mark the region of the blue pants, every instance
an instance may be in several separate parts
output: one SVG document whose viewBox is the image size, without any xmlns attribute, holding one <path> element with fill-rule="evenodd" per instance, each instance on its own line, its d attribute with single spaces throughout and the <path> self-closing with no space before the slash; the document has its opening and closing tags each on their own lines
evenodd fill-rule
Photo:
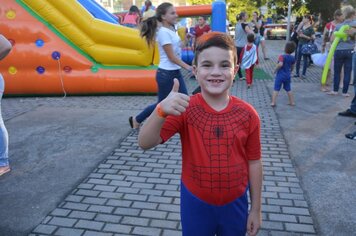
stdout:
<svg viewBox="0 0 356 236">
<path fill-rule="evenodd" d="M 174 78 L 178 79 L 180 84 L 179 91 L 181 93 L 188 94 L 186 86 L 181 73 L 180 70 L 166 70 L 158 68 L 156 75 L 156 80 L 158 87 L 158 102 L 154 104 L 150 105 L 143 110 L 140 114 L 136 116 L 136 120 L 138 123 L 142 123 L 145 119 L 149 117 L 154 110 L 157 104 L 161 101 L 166 98 L 171 91 L 173 87 L 173 82 Z"/>
<path fill-rule="evenodd" d="M 340 81 L 340 76 L 342 68 L 344 68 L 344 83 L 342 91 L 343 93 L 347 93 L 351 77 L 352 65 L 352 50 L 337 50 L 335 51 L 334 60 L 334 83 L 333 90 L 338 93 Z"/>
<path fill-rule="evenodd" d="M 274 91 L 280 91 L 283 84 L 283 87 L 286 92 L 292 91 L 291 90 L 291 80 L 290 78 L 286 78 L 276 77 L 274 85 Z"/>
<path fill-rule="evenodd" d="M 6 166 L 9 165 L 8 156 L 8 133 L 3 121 L 1 113 L 1 108 L 0 111 L 0 167 Z M 0 92 L 0 109 L 1 107 L 1 101 L 3 94 L 4 93 Z"/>
<path fill-rule="evenodd" d="M 182 182 L 181 187 L 181 217 L 183 236 L 245 236 L 247 224 L 248 210 L 247 192 L 242 196 L 231 203 L 221 206 L 215 206 L 208 204 L 197 198 L 190 192 L 186 188 Z"/>
<path fill-rule="evenodd" d="M 309 55 L 306 55 L 301 53 L 301 49 L 303 45 L 299 43 L 297 49 L 297 53 L 296 70 L 296 75 L 300 75 L 299 73 L 300 69 L 300 65 L 302 57 L 303 57 L 303 64 L 302 75 L 306 76 L 306 71 L 308 64 L 308 59 Z"/>
<path fill-rule="evenodd" d="M 354 97 L 351 103 L 350 110 L 354 113 L 356 113 L 356 52 L 354 52 L 353 55 L 353 78 L 354 94 L 355 92 Z"/>
</svg>

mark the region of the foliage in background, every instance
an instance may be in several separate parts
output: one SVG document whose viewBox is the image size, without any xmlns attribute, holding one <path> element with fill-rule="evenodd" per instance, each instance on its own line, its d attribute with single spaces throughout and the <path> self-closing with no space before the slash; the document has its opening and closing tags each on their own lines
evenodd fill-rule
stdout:
<svg viewBox="0 0 356 236">
<path fill-rule="evenodd" d="M 343 0 L 304 0 L 306 1 L 306 5 L 310 11 L 312 13 L 317 14 L 320 12 L 324 21 L 329 21 L 333 19 L 333 14 L 335 10 L 340 8 L 342 4 Z M 355 7 L 356 5 L 356 0 L 347 0 L 348 4 Z"/>
<path fill-rule="evenodd" d="M 229 21 L 233 26 L 236 22 L 236 17 L 240 12 L 245 11 L 251 16 L 254 11 L 259 11 L 258 9 L 262 6 L 267 5 L 268 11 L 265 17 L 272 17 L 276 21 L 281 18 L 287 16 L 288 12 L 288 4 L 289 0 L 225 0 L 228 7 L 227 12 L 227 16 Z M 333 18 L 333 14 L 336 9 L 340 8 L 340 3 L 345 0 L 292 0 L 292 15 L 296 16 L 296 17 L 305 15 L 306 14 L 311 14 L 316 15 L 320 12 L 324 21 L 328 21 Z M 210 4 L 215 0 L 187 0 L 192 5 Z M 351 6 L 356 6 L 356 0 L 347 0 Z"/>
</svg>

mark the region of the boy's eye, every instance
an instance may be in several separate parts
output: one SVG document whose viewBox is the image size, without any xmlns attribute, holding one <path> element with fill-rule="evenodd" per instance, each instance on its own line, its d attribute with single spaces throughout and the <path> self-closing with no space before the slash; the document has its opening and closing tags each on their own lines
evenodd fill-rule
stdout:
<svg viewBox="0 0 356 236">
<path fill-rule="evenodd" d="M 226 68 L 230 68 L 232 66 L 228 63 L 226 63 L 221 65 L 223 66 L 221 67 Z"/>
<path fill-rule="evenodd" d="M 210 67 L 212 65 L 208 64 L 202 64 L 202 67 Z"/>
</svg>

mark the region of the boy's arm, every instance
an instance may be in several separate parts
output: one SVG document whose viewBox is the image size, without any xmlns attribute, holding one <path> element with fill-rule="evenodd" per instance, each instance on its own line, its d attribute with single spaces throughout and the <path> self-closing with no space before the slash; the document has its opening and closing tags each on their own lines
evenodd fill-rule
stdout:
<svg viewBox="0 0 356 236">
<path fill-rule="evenodd" d="M 278 64 L 277 64 L 275 69 L 274 71 L 275 75 L 279 69 L 282 68 L 283 64 L 283 62 L 279 61 Z"/>
<path fill-rule="evenodd" d="M 1 60 L 8 55 L 9 52 L 11 51 L 12 47 L 11 43 L 2 35 L 0 33 L 0 60 Z"/>
<path fill-rule="evenodd" d="M 162 142 L 160 135 L 161 129 L 164 123 L 165 119 L 163 116 L 172 115 L 176 116 L 181 115 L 189 105 L 189 96 L 178 92 L 179 88 L 179 81 L 176 79 L 174 79 L 174 84 L 172 90 L 168 96 L 162 101 L 159 104 L 161 111 L 159 115 L 157 106 L 154 111 L 149 117 L 143 126 L 140 130 L 139 134 L 138 139 L 139 146 L 143 149 L 149 149 L 156 146 Z"/>
<path fill-rule="evenodd" d="M 253 236 L 257 235 L 258 231 L 261 226 L 262 222 L 261 215 L 261 202 L 262 180 L 262 160 L 260 159 L 258 160 L 250 160 L 248 164 L 249 166 L 249 177 L 250 189 L 251 207 L 248 218 L 247 229 L 247 231 L 248 235 Z"/>
</svg>

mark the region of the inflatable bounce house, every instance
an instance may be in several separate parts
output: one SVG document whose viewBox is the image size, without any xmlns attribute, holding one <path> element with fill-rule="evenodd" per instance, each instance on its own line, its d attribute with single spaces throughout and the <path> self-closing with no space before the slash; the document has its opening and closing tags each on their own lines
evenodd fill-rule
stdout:
<svg viewBox="0 0 356 236">
<path fill-rule="evenodd" d="M 0 64 L 0 71 L 5 79 L 5 95 L 12 96 L 35 95 L 52 95 L 125 94 L 155 93 L 156 89 L 155 75 L 159 59 L 158 50 L 148 47 L 146 43 L 139 35 L 138 30 L 129 28 L 119 25 L 116 16 L 108 12 L 93 0 L 1 0 L 0 11 L 0 32 L 13 44 L 13 50 Z M 218 1 L 210 5 L 176 7 L 179 17 L 203 15 L 212 15 L 212 29 L 216 31 L 225 31 L 226 7 L 224 1 Z"/>
</svg>

